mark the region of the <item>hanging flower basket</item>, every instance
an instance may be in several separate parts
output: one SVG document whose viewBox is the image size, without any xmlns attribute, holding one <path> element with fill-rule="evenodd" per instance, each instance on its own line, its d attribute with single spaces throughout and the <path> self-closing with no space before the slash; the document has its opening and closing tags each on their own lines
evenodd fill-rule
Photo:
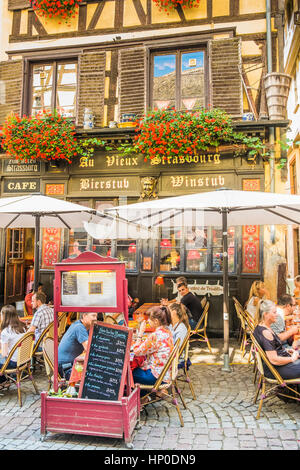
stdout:
<svg viewBox="0 0 300 470">
<path fill-rule="evenodd" d="M 51 18 L 58 17 L 66 21 L 78 14 L 78 8 L 82 0 L 30 0 L 31 5 L 38 15 L 44 17 Z"/>
<path fill-rule="evenodd" d="M 93 153 L 95 147 L 104 147 L 106 142 L 93 138 L 78 141 L 75 136 L 75 127 L 71 121 L 55 112 L 44 111 L 35 117 L 27 116 L 20 117 L 13 114 L 8 117 L 2 129 L 4 137 L 2 144 L 4 151 L 10 156 L 18 160 L 26 162 L 31 159 L 33 160 L 52 161 L 64 161 L 71 163 L 75 156 L 79 155 L 88 159 Z"/>
<path fill-rule="evenodd" d="M 243 133 L 238 133 L 233 130 L 231 119 L 225 112 L 219 109 L 204 110 L 192 113 L 183 111 L 177 111 L 174 108 L 165 110 L 155 110 L 148 113 L 137 125 L 136 133 L 133 144 L 123 146 L 123 152 L 128 153 L 136 152 L 143 155 L 145 161 L 155 159 L 165 160 L 171 157 L 179 157 L 189 162 L 190 157 L 202 151 L 209 151 L 212 147 L 216 150 L 220 145 L 233 145 L 236 150 L 236 154 L 240 150 L 245 151 L 245 149 L 254 154 L 264 149 L 263 143 L 256 137 L 248 137 Z"/>
<path fill-rule="evenodd" d="M 180 6 L 184 9 L 189 8 L 198 7 L 200 2 L 200 0 L 153 0 L 156 5 L 158 6 L 160 11 L 170 11 L 175 9 Z"/>
</svg>

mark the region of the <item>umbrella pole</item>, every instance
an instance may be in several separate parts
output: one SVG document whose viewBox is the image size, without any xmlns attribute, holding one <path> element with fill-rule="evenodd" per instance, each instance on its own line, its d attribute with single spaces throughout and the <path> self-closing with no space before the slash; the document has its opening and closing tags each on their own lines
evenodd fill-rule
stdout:
<svg viewBox="0 0 300 470">
<path fill-rule="evenodd" d="M 40 247 L 40 219 L 41 215 L 36 213 L 35 218 L 35 239 L 34 260 L 34 292 L 37 292 L 38 288 L 39 280 L 39 267 Z"/>
<path fill-rule="evenodd" d="M 231 372 L 229 361 L 229 296 L 228 265 L 228 248 L 227 215 L 228 211 L 226 209 L 222 209 L 222 230 L 223 252 L 223 311 L 224 333 L 224 362 L 222 370 L 226 372 Z"/>
</svg>

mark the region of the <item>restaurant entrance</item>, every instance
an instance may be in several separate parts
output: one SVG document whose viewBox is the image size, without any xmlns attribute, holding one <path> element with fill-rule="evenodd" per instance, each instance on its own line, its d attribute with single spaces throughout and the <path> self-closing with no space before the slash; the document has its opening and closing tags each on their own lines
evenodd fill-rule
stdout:
<svg viewBox="0 0 300 470">
<path fill-rule="evenodd" d="M 5 304 L 23 300 L 27 291 L 30 287 L 33 279 L 32 279 L 34 256 L 34 229 L 28 228 L 17 228 L 15 229 L 7 229 L 6 244 L 5 269 L 5 278 L 4 301 Z"/>
</svg>

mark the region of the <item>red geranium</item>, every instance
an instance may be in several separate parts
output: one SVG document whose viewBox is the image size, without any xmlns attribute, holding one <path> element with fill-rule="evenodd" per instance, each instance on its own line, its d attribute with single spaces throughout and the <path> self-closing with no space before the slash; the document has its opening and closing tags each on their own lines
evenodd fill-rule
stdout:
<svg viewBox="0 0 300 470">
<path fill-rule="evenodd" d="M 2 147 L 9 156 L 19 160 L 26 161 L 30 159 L 34 160 L 39 159 L 48 161 L 53 160 L 65 160 L 70 164 L 78 148 L 78 143 L 75 137 L 75 126 L 67 119 L 58 114 L 44 111 L 36 117 L 19 116 L 14 114 L 8 117 L 3 127 L 4 138 L 2 143 Z"/>
<path fill-rule="evenodd" d="M 73 16 L 74 18 L 78 11 L 78 7 L 82 0 L 30 0 L 31 5 L 38 15 L 43 16 L 50 18 L 55 17 L 60 17 L 65 20 L 69 19 Z"/>
</svg>

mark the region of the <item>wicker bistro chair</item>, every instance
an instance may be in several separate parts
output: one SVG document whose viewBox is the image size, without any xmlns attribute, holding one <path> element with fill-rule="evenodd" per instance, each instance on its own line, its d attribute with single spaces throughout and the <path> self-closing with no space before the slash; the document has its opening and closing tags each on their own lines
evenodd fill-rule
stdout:
<svg viewBox="0 0 300 470">
<path fill-rule="evenodd" d="M 241 338 L 240 348 L 239 348 L 242 353 L 243 357 L 245 356 L 246 352 L 246 346 L 251 342 L 250 335 L 254 330 L 256 325 L 253 319 L 246 310 L 244 310 L 242 306 L 234 296 L 233 298 L 237 315 L 240 321 L 240 328 L 239 341 Z M 248 363 L 250 362 L 252 355 L 253 349 L 251 344 Z"/>
<path fill-rule="evenodd" d="M 48 336 L 53 338 L 54 334 L 54 322 L 51 322 L 44 330 L 38 339 L 34 346 L 32 357 L 32 364 L 34 371 L 37 362 L 40 365 L 44 365 L 43 356 L 43 352 L 38 350 L 42 345 L 44 339 Z"/>
<path fill-rule="evenodd" d="M 295 385 L 300 384 L 300 378 L 290 379 L 283 379 L 279 373 L 275 368 L 270 362 L 267 357 L 265 353 L 256 340 L 252 334 L 250 334 L 256 357 L 257 365 L 258 370 L 260 375 L 254 401 L 256 403 L 260 393 L 260 400 L 257 414 L 256 419 L 258 420 L 260 416 L 261 411 L 264 400 L 268 399 L 275 395 L 289 398 L 300 402 L 300 393 L 289 386 L 290 385 Z M 275 378 L 271 379 L 265 376 L 263 365 L 263 361 Z M 284 387 L 293 394 L 294 395 L 288 395 L 284 393 Z M 267 390 L 265 386 L 269 384 L 273 386 Z"/>
<path fill-rule="evenodd" d="M 8 356 L 0 371 L 0 375 L 3 376 L 3 375 L 7 378 L 8 382 L 5 386 L 5 388 L 9 388 L 11 384 L 16 384 L 18 392 L 18 399 L 20 407 L 22 406 L 21 386 L 21 382 L 28 378 L 32 381 L 36 394 L 40 393 L 39 392 L 33 378 L 30 367 L 31 367 L 31 362 L 34 345 L 34 332 L 29 332 L 24 334 L 18 343 L 13 347 Z M 16 350 L 18 350 L 17 366 L 13 369 L 9 369 L 8 365 L 13 355 Z M 0 388 L 1 390 L 1 383 Z"/>
<path fill-rule="evenodd" d="M 196 398 L 193 385 L 188 373 L 188 369 L 189 347 L 190 329 L 189 327 L 186 337 L 185 337 L 181 346 L 179 350 L 179 362 L 180 360 L 184 362 L 184 364 L 183 368 L 178 371 L 182 371 L 183 372 L 179 375 L 178 373 L 178 380 L 187 382 L 190 388 L 193 398 L 194 401 Z"/>
<path fill-rule="evenodd" d="M 195 329 L 190 331 L 190 342 L 197 341 L 206 342 L 208 346 L 210 352 L 212 355 L 212 350 L 207 335 L 206 331 L 208 318 L 209 305 L 210 305 L 208 301 L 206 301 L 204 309 L 202 314 L 195 328 Z M 195 336 L 194 335 L 198 337 L 196 338 L 191 339 L 191 336 Z"/>
<path fill-rule="evenodd" d="M 59 314 L 58 321 L 58 340 L 59 342 L 62 338 L 65 332 L 67 324 L 67 318 L 68 312 L 63 312 Z M 49 331 L 47 336 L 53 336 L 50 328 L 50 334 Z"/>
<path fill-rule="evenodd" d="M 140 384 L 140 389 L 149 392 L 142 398 L 150 400 L 147 402 L 142 404 L 142 408 L 143 408 L 150 404 L 158 401 L 165 400 L 175 406 L 179 417 L 182 428 L 184 425 L 183 419 L 180 410 L 177 398 L 179 396 L 183 405 L 185 409 L 187 408 L 181 393 L 177 385 L 178 365 L 179 348 L 180 340 L 178 339 L 173 349 L 165 366 L 160 375 L 157 379 L 154 385 L 148 385 Z M 171 380 L 163 384 L 165 376 L 167 372 L 171 367 Z"/>
<path fill-rule="evenodd" d="M 46 373 L 48 378 L 49 385 L 48 386 L 48 391 L 50 390 L 52 383 L 52 379 L 54 371 L 54 340 L 52 337 L 48 336 L 44 339 L 42 347 Z M 58 375 L 58 380 L 59 386 L 67 384 L 65 380 L 66 379 L 61 378 L 59 374 Z"/>
</svg>

